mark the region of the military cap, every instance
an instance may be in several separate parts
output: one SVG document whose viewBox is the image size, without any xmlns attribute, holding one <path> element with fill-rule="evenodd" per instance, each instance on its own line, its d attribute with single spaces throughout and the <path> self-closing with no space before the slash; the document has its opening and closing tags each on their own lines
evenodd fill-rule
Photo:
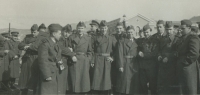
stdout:
<svg viewBox="0 0 200 95">
<path fill-rule="evenodd" d="M 50 33 L 55 32 L 59 31 L 57 30 L 62 30 L 62 26 L 59 24 L 50 24 L 48 27 Z"/>
<path fill-rule="evenodd" d="M 93 21 L 89 24 L 92 25 L 94 25 L 99 27 L 99 23 L 95 20 L 91 20 Z"/>
<path fill-rule="evenodd" d="M 38 30 L 41 29 L 46 29 L 46 27 L 43 23 L 39 26 Z"/>
<path fill-rule="evenodd" d="M 193 23 L 189 20 L 181 20 L 181 25 L 191 26 L 192 24 Z"/>
<path fill-rule="evenodd" d="M 31 27 L 31 31 L 34 31 L 38 30 L 38 26 L 39 25 L 35 24 Z"/>
<path fill-rule="evenodd" d="M 126 28 L 127 31 L 132 29 L 135 30 L 134 28 L 135 27 L 131 25 Z"/>
<path fill-rule="evenodd" d="M 14 31 L 10 33 L 12 34 L 10 35 L 17 36 L 18 36 L 19 32 L 18 31 Z"/>
<path fill-rule="evenodd" d="M 118 22 L 116 26 L 123 26 L 123 23 L 122 22 Z"/>
<path fill-rule="evenodd" d="M 104 20 L 103 19 L 100 23 L 100 26 L 107 26 L 107 22 Z"/>
<path fill-rule="evenodd" d="M 149 24 L 147 24 L 143 27 L 143 31 L 145 31 L 149 29 L 151 30 L 151 26 L 150 28 Z"/>
<path fill-rule="evenodd" d="M 161 24 L 165 25 L 164 21 L 163 20 L 159 20 L 157 23 L 157 24 Z"/>
<path fill-rule="evenodd" d="M 77 25 L 77 27 L 85 27 L 86 29 L 86 26 L 84 22 L 80 21 Z"/>
<path fill-rule="evenodd" d="M 0 34 L 4 37 L 9 37 L 9 33 L 5 32 Z"/>
<path fill-rule="evenodd" d="M 199 25 L 200 25 L 200 22 L 195 22 Z"/>
<path fill-rule="evenodd" d="M 193 31 L 196 33 L 198 32 L 198 27 L 194 26 L 192 26 L 191 29 Z"/>
<path fill-rule="evenodd" d="M 166 21 L 165 28 L 169 28 L 173 27 L 172 21 Z"/>
<path fill-rule="evenodd" d="M 181 26 L 179 25 L 174 25 L 174 28 L 179 28 Z"/>
<path fill-rule="evenodd" d="M 71 32 L 72 30 L 72 26 L 69 24 L 67 24 L 64 28 L 63 26 L 63 31 Z"/>
</svg>

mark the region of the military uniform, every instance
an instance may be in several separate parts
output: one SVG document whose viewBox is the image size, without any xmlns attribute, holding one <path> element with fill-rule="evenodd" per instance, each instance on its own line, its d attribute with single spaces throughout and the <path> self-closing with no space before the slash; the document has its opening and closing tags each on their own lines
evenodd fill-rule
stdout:
<svg viewBox="0 0 200 95">
<path fill-rule="evenodd" d="M 149 81 L 149 88 L 151 91 L 151 93 L 156 93 L 156 89 L 157 75 L 157 57 L 158 49 L 158 45 L 152 37 L 148 37 L 150 38 L 142 38 L 142 43 L 138 43 L 139 45 L 138 50 L 139 48 L 139 51 L 143 52 L 144 56 L 142 59 L 140 56 L 139 60 L 140 68 L 140 85 L 141 89 L 140 87 L 141 92 L 139 93 L 145 94 L 149 93 L 146 91 L 148 91 L 147 84 Z"/>
<path fill-rule="evenodd" d="M 19 78 L 20 73 L 20 69 L 19 56 L 20 58 L 21 52 L 18 48 L 19 43 L 21 42 L 17 41 L 16 41 L 12 39 L 8 41 L 7 42 L 6 46 L 9 48 L 7 49 L 13 52 L 13 54 L 11 55 L 9 55 L 9 69 L 11 85 L 13 86 L 14 82 L 15 84 L 15 79 L 18 78 Z M 18 58 L 14 58 L 16 55 Z"/>
<path fill-rule="evenodd" d="M 198 77 L 199 76 L 198 73 L 199 65 L 197 60 L 199 56 L 199 39 L 197 35 L 192 34 L 188 34 L 183 36 L 182 36 L 179 43 L 177 43 L 178 58 L 177 65 L 177 73 L 181 90 L 182 90 L 181 93 L 186 94 L 191 94 L 189 93 L 195 94 L 197 93 L 197 89 Z"/>
<path fill-rule="evenodd" d="M 64 92 L 59 91 L 63 89 L 60 88 L 59 90 L 58 88 L 62 81 L 58 81 L 59 70 L 58 65 L 58 61 L 62 60 L 61 59 L 61 50 L 58 44 L 54 42 L 53 41 L 51 38 L 47 38 L 46 40 L 43 40 L 43 44 L 40 45 L 38 50 L 38 61 L 39 63 L 40 77 L 37 92 L 39 94 L 62 94 L 66 93 Z M 52 80 L 48 81 L 46 79 L 51 76 Z"/>
<path fill-rule="evenodd" d="M 64 89 L 62 90 L 63 92 L 67 90 L 69 90 L 69 83 L 68 81 L 69 77 L 68 72 L 69 74 L 68 70 L 69 71 L 68 65 L 69 63 L 69 59 L 70 61 L 71 57 L 75 55 L 75 54 L 68 49 L 70 45 L 69 45 L 70 43 L 69 38 L 67 38 L 61 37 L 58 43 L 60 48 L 61 48 L 62 52 L 61 51 L 63 64 L 65 68 L 65 69 L 59 72 L 58 81 L 63 81 L 61 82 L 63 83 L 58 85 L 63 87 L 60 87 Z"/>
<path fill-rule="evenodd" d="M 91 36 L 90 38 L 88 35 L 83 34 L 82 36 L 78 34 L 74 35 L 71 35 L 74 37 L 71 37 L 70 41 L 71 47 L 76 55 L 77 59 L 78 59 L 77 62 L 71 62 L 69 66 L 69 71 L 71 87 L 71 90 L 76 93 L 82 93 L 90 91 L 91 87 L 90 86 L 90 78 L 89 74 L 90 66 L 92 55 Z"/>
<path fill-rule="evenodd" d="M 139 94 L 139 65 L 136 58 L 138 52 L 137 50 L 137 46 L 138 46 L 134 39 L 132 41 L 126 38 L 122 40 L 121 43 L 119 43 L 117 44 L 118 48 L 118 53 L 116 61 L 118 70 L 117 73 L 118 76 L 115 79 L 117 80 L 116 87 L 115 91 L 120 93 L 127 94 Z M 124 71 L 122 72 L 119 71 L 119 67 L 120 68 L 123 67 Z"/>
<path fill-rule="evenodd" d="M 157 62 L 159 63 L 158 80 L 157 84 L 158 86 L 157 85 L 158 94 L 177 94 L 177 86 L 176 82 L 177 84 L 176 71 L 176 64 L 177 60 L 175 48 L 175 45 L 178 39 L 179 38 L 174 35 L 167 35 L 163 37 L 160 41 L 160 49 L 159 53 L 162 57 L 161 61 Z M 163 59 L 166 58 L 169 60 L 165 63 L 163 61 Z"/>
<path fill-rule="evenodd" d="M 2 85 L 2 89 L 3 88 L 7 89 L 9 86 L 8 85 L 10 84 L 8 84 L 10 77 L 9 68 L 8 70 L 9 66 L 9 56 L 14 54 L 13 53 L 12 51 L 7 52 L 9 53 L 4 53 L 4 50 L 8 50 L 9 49 L 6 44 L 7 44 L 7 41 L 5 40 L 1 42 L 0 47 L 0 64 L 1 62 L 0 67 L 0 81 L 2 81 L 4 85 Z"/>
<path fill-rule="evenodd" d="M 199 40 L 198 36 L 190 33 L 186 33 L 188 34 L 182 35 L 182 36 L 177 44 L 178 59 L 177 64 L 177 73 L 179 81 L 178 81 L 180 88 L 180 94 L 197 94 L 198 85 L 199 81 L 198 78 L 199 80 L 198 70 L 199 72 L 199 65 L 197 60 L 199 56 L 199 49 L 200 47 Z M 188 20 L 182 20 L 181 23 L 181 25 L 186 25 L 191 26 L 192 24 L 192 22 Z"/>
<path fill-rule="evenodd" d="M 111 68 L 111 64 L 106 58 L 110 56 L 112 57 L 111 53 L 112 53 L 116 43 L 116 41 L 115 37 L 107 34 L 105 35 L 98 35 L 94 41 L 94 62 L 95 66 L 94 67 L 94 71 L 92 87 L 93 90 L 110 90 L 111 88 L 111 77 L 110 72 Z"/>
<path fill-rule="evenodd" d="M 25 51 L 25 53 L 22 58 L 21 73 L 20 72 L 19 83 L 19 88 L 22 89 L 35 89 L 36 87 L 38 78 L 34 78 L 33 80 L 33 75 L 38 75 L 38 70 L 35 65 L 38 63 L 36 59 L 37 59 L 38 55 L 37 49 L 38 51 L 38 45 L 36 44 L 37 42 L 37 37 L 33 37 L 33 35 L 32 34 L 28 34 L 20 44 L 19 42 L 18 48 L 21 50 Z M 31 29 L 33 31 L 38 29 L 38 26 L 37 25 L 33 25 Z M 24 48 L 25 46 L 29 46 L 29 47 L 26 51 Z"/>
</svg>

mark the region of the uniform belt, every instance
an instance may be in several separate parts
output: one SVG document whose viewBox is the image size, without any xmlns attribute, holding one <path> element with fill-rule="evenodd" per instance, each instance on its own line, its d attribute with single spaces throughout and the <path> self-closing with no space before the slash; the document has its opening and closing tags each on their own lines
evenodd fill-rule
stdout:
<svg viewBox="0 0 200 95">
<path fill-rule="evenodd" d="M 102 56 L 107 57 L 111 55 L 108 53 L 96 53 L 97 56 Z"/>
<path fill-rule="evenodd" d="M 75 52 L 76 55 L 84 55 L 86 53 L 82 52 Z"/>
<path fill-rule="evenodd" d="M 129 58 L 134 58 L 134 56 L 124 56 L 124 58 L 131 59 Z"/>
</svg>

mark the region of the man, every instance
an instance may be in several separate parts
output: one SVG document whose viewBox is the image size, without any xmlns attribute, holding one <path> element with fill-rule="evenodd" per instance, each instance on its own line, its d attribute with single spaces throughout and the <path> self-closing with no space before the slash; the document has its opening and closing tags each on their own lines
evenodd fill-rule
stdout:
<svg viewBox="0 0 200 95">
<path fill-rule="evenodd" d="M 180 94 L 197 94 L 197 87 L 199 82 L 198 79 L 198 73 L 199 65 L 197 60 L 199 56 L 199 49 L 200 47 L 199 40 L 198 36 L 190 33 L 191 32 L 191 28 L 192 22 L 189 20 L 182 20 L 181 23 L 181 33 L 182 35 L 179 42 L 177 42 L 177 48 L 178 56 L 177 67 L 178 77 L 179 81 L 178 81 L 180 88 Z"/>
<path fill-rule="evenodd" d="M 58 78 L 57 80 L 59 73 L 59 67 L 62 63 L 61 56 L 61 50 L 58 44 L 57 43 L 59 40 L 61 36 L 61 32 L 62 26 L 61 26 L 58 24 L 50 24 L 48 27 L 50 33 L 50 37 L 42 40 L 44 42 L 39 46 L 38 53 L 38 58 L 40 74 L 38 89 L 38 94 L 46 95 L 48 94 L 52 94 L 56 95 L 61 94 L 65 94 L 65 92 L 61 92 L 58 85 L 62 83 L 59 83 L 64 81 L 58 81 Z"/>
<path fill-rule="evenodd" d="M 122 41 L 121 42 L 117 44 L 118 48 L 117 52 L 118 52 L 117 58 L 116 61 L 118 70 L 116 74 L 119 76 L 115 77 L 116 81 L 117 79 L 116 87 L 115 91 L 121 94 L 139 94 L 139 65 L 137 61 L 136 62 L 136 57 L 138 53 L 137 48 L 138 45 L 137 44 L 135 41 L 134 34 L 135 30 L 133 26 L 128 26 L 127 29 L 127 38 L 122 39 Z"/>
<path fill-rule="evenodd" d="M 156 39 L 155 40 L 157 39 L 158 40 L 163 36 L 165 35 L 165 22 L 163 20 L 159 20 L 156 25 L 157 27 L 157 33 L 156 33 L 153 35 L 151 36 Z"/>
<path fill-rule="evenodd" d="M 18 48 L 18 46 L 20 42 L 19 43 L 18 38 L 19 32 L 15 31 L 17 32 L 11 32 L 11 40 L 7 41 L 6 46 L 7 48 L 8 46 L 9 51 L 11 51 L 14 53 L 11 55 L 9 55 L 9 64 L 10 80 L 10 85 L 12 89 L 13 89 L 17 88 L 14 86 L 15 82 L 15 79 L 18 78 L 19 78 L 20 66 L 19 60 L 21 53 L 21 52 Z"/>
<path fill-rule="evenodd" d="M 82 94 L 86 93 L 90 91 L 90 77 L 89 75 L 90 63 L 92 56 L 91 38 L 86 33 L 86 27 L 84 23 L 85 22 L 79 22 L 77 25 L 77 34 L 72 35 L 72 37 L 70 37 L 70 41 L 71 47 L 76 55 L 77 59 L 78 59 L 77 62 L 71 62 L 69 66 L 70 81 L 71 85 L 71 90 L 73 93 L 77 93 Z"/>
<path fill-rule="evenodd" d="M 108 93 L 108 92 L 111 88 L 111 77 L 110 73 L 111 68 L 111 64 L 113 60 L 113 53 L 112 53 L 114 49 L 116 42 L 116 40 L 114 36 L 110 35 L 107 33 L 108 29 L 107 24 L 105 20 L 102 20 L 100 24 L 100 33 L 95 39 L 93 44 L 94 46 L 94 57 L 95 57 L 93 61 L 94 70 L 92 86 L 92 90 L 95 90 L 96 92 L 96 94 L 104 94 Z"/>
<path fill-rule="evenodd" d="M 90 27 L 91 30 L 87 32 L 89 36 L 97 35 L 99 31 L 98 28 L 99 30 L 99 24 L 96 20 L 92 20 L 91 24 L 90 22 L 91 29 Z"/>
<path fill-rule="evenodd" d="M 9 33 L 1 33 L 1 34 L 4 38 L 6 40 L 10 40 L 10 36 Z"/>
<path fill-rule="evenodd" d="M 158 45 L 155 39 L 151 34 L 152 29 L 150 28 L 149 24 L 148 24 L 143 27 L 144 38 L 142 38 L 138 44 L 139 58 L 138 58 L 140 66 L 140 94 L 148 94 L 148 88 L 147 84 L 149 84 L 149 89 L 151 92 L 151 94 L 156 94 L 156 90 L 157 74 L 157 61 Z M 158 35 L 157 37 L 159 37 Z"/>
<path fill-rule="evenodd" d="M 177 35 L 175 36 L 180 37 L 181 36 L 180 29 L 180 25 L 174 25 L 174 35 Z"/>
<path fill-rule="evenodd" d="M 8 66 L 9 68 L 9 55 L 11 55 L 14 53 L 11 51 L 9 51 L 9 49 L 6 44 L 7 44 L 8 39 L 7 41 L 6 38 L 1 36 L 0 39 L 0 81 L 2 82 L 1 86 L 1 90 L 9 90 L 9 82 L 10 76 Z"/>
<path fill-rule="evenodd" d="M 38 31 L 41 32 L 46 32 L 46 27 L 43 23 L 39 26 Z"/>
<path fill-rule="evenodd" d="M 117 41 L 117 43 L 120 43 L 121 42 L 124 37 L 125 39 L 125 32 L 124 34 L 125 31 L 124 26 L 122 22 L 118 22 L 116 26 L 116 33 L 114 34 L 113 35 Z M 116 61 L 118 60 L 114 60 L 111 65 L 111 74 L 112 78 L 111 76 L 112 84 L 113 88 L 112 88 L 114 92 L 112 93 L 116 94 L 115 93 L 116 89 L 115 91 L 116 86 L 115 88 L 116 84 L 116 80 L 118 69 L 116 63 Z M 117 59 L 118 55 L 118 53 L 117 52 L 113 52 L 113 55 L 114 59 Z M 118 47 L 116 46 L 114 49 L 114 51 L 118 51 Z"/>
<path fill-rule="evenodd" d="M 174 31 L 173 24 L 172 26 L 172 21 L 167 21 L 165 25 L 166 35 L 161 38 L 159 48 L 159 53 L 161 58 L 158 63 L 159 63 L 158 80 L 157 85 L 158 94 L 177 94 L 177 92 L 174 92 L 178 90 L 176 87 L 177 87 L 176 80 L 176 64 L 177 60 L 175 48 L 175 45 L 178 39 L 177 35 L 176 37 L 175 35 L 173 31 Z"/>
<path fill-rule="evenodd" d="M 72 33 L 72 26 L 69 24 L 67 24 L 62 30 L 62 35 L 66 38 L 68 38 Z"/>
<path fill-rule="evenodd" d="M 31 67 L 33 67 L 33 64 L 37 63 L 36 59 L 38 55 L 37 48 L 36 48 L 37 46 L 33 43 L 36 43 L 37 37 L 39 33 L 37 30 L 38 30 L 38 26 L 39 25 L 35 24 L 31 27 L 31 34 L 26 35 L 26 36 L 22 42 L 20 43 L 18 47 L 19 49 L 24 51 L 25 53 L 22 58 L 21 73 L 20 72 L 19 83 L 19 87 L 22 91 L 22 94 L 26 94 L 28 93 L 28 89 L 34 89 L 36 88 L 37 80 L 30 77 L 34 74 L 33 73 L 34 69 L 36 70 L 37 69 Z"/>
<path fill-rule="evenodd" d="M 58 42 L 59 46 L 62 50 L 62 57 L 63 65 L 60 65 L 65 69 L 61 70 L 60 70 L 58 78 L 58 81 L 62 81 L 62 84 L 58 85 L 62 87 L 59 88 L 63 88 L 61 89 L 63 90 L 59 89 L 64 92 L 68 91 L 69 93 L 69 85 L 68 81 L 69 77 L 68 73 L 69 69 L 68 68 L 69 60 L 71 60 L 71 57 L 75 55 L 72 51 L 72 49 L 70 47 L 70 42 L 69 37 L 72 33 L 72 30 L 71 25 L 67 24 L 64 28 L 63 26 L 62 33 L 61 32 L 62 35 Z"/>
</svg>

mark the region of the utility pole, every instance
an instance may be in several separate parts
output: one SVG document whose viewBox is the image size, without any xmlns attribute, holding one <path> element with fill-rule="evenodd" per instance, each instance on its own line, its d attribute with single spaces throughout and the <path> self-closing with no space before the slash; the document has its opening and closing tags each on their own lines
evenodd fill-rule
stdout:
<svg viewBox="0 0 200 95">
<path fill-rule="evenodd" d="M 11 33 L 10 28 L 10 22 L 9 25 L 9 31 L 8 32 L 10 37 L 10 31 Z"/>
<path fill-rule="evenodd" d="M 126 15 L 124 13 L 123 17 L 123 21 L 124 29 L 126 29 Z"/>
</svg>

